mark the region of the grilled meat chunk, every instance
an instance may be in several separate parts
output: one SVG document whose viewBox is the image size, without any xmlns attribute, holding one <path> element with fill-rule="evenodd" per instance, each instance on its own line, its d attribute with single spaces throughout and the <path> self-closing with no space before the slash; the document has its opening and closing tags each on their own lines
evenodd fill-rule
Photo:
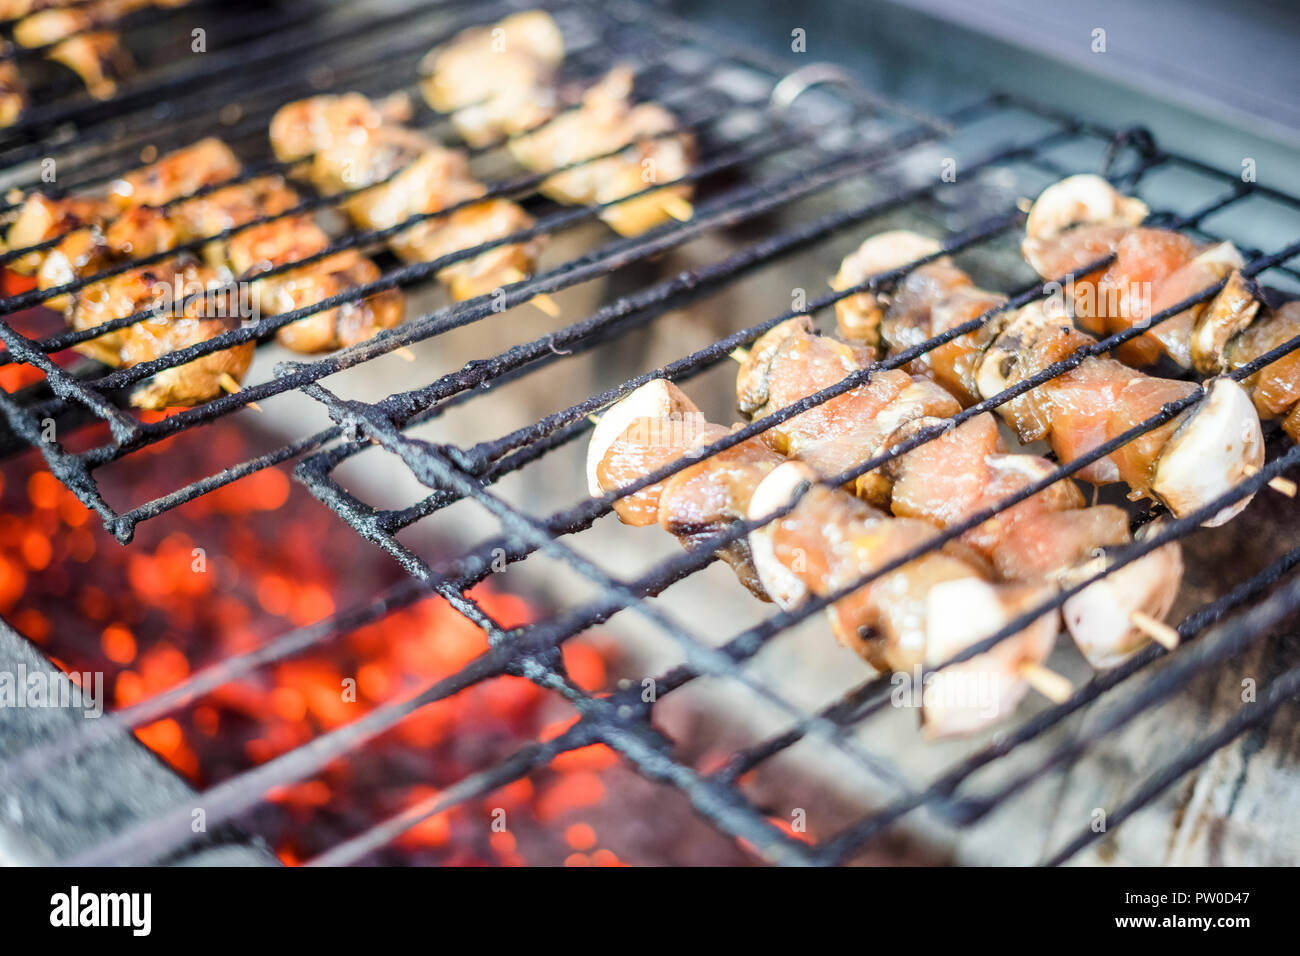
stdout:
<svg viewBox="0 0 1300 956">
<path fill-rule="evenodd" d="M 432 109 L 451 114 L 454 126 L 469 145 L 482 146 L 528 130 L 551 118 L 559 107 L 554 78 L 565 53 L 561 31 L 547 12 L 537 10 L 514 14 L 489 27 L 471 27 L 429 53 L 420 63 L 420 89 Z"/>
</svg>

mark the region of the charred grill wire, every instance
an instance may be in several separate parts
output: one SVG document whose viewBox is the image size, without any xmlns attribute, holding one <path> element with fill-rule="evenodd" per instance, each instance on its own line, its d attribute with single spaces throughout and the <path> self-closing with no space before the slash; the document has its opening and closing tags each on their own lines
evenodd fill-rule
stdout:
<svg viewBox="0 0 1300 956">
<path fill-rule="evenodd" d="M 613 502 L 698 463 L 699 456 L 666 465 L 630 485 L 540 518 L 519 510 L 491 489 L 496 482 L 587 433 L 590 417 L 652 378 L 687 381 L 798 313 L 821 314 L 849 295 L 888 287 L 922 262 L 978 248 L 1023 227 L 1025 213 L 1010 207 L 947 239 L 941 251 L 741 329 L 693 353 L 507 434 L 465 448 L 434 444 L 409 431 L 472 399 L 477 390 L 536 374 L 804 247 L 887 214 L 930 205 L 955 184 L 898 180 L 918 151 L 969 128 L 1012 116 L 1032 119 L 1034 135 L 977 149 L 961 164 L 963 183 L 1008 168 L 1055 178 L 1078 170 L 1058 158 L 1068 146 L 1110 146 L 1102 172 L 1130 192 L 1153 170 L 1178 168 L 1217 184 L 1216 195 L 1188 213 L 1166 216 L 1160 224 L 1217 242 L 1207 219 L 1251 197 L 1300 213 L 1300 199 L 1161 150 L 1141 132 L 1117 133 L 1012 96 L 997 95 L 941 118 L 882 112 L 878 100 L 850 89 L 835 93 L 855 135 L 833 143 L 797 122 L 802 111 L 788 105 L 792 66 L 696 34 L 692 27 L 636 6 L 577 3 L 550 7 L 574 45 L 562 69 L 590 81 L 616 62 L 632 64 L 654 97 L 707 144 L 684 180 L 647 185 L 646 193 L 688 182 L 695 186 L 695 215 L 636 236 L 605 239 L 592 251 L 503 288 L 510 308 L 672 250 L 710 230 L 756 223 L 764 234 L 724 258 L 640 288 L 556 331 L 372 404 L 346 399 L 320 384 L 329 375 L 491 316 L 500 308 L 482 297 L 448 305 L 326 357 L 281 364 L 272 379 L 157 421 L 145 422 L 120 407 L 118 394 L 150 376 L 378 291 L 431 282 L 440 270 L 498 246 L 553 234 L 600 216 L 603 206 L 547 207 L 531 228 L 432 261 L 394 267 L 373 282 L 133 367 L 79 377 L 49 358 L 54 352 L 145 319 L 144 312 L 89 330 L 31 339 L 0 321 L 1 363 L 28 363 L 46 375 L 45 394 L 0 392 L 0 408 L 17 441 L 40 449 L 51 469 L 125 544 L 140 523 L 259 470 L 298 460 L 295 474 L 325 505 L 400 562 L 411 577 L 382 596 L 189 675 L 180 685 L 0 765 L 0 785 L 28 777 L 121 729 L 142 726 L 253 670 L 335 638 L 435 593 L 484 629 L 492 649 L 460 672 L 210 789 L 202 795 L 209 825 L 238 816 L 277 786 L 306 777 L 432 702 L 499 675 L 524 676 L 572 703 L 581 719 L 562 736 L 529 747 L 336 847 L 314 863 L 346 863 L 361 859 L 434 813 L 492 791 L 572 749 L 605 743 L 646 776 L 683 792 L 700 814 L 776 863 L 840 863 L 912 810 L 929 805 L 957 823 L 970 823 L 1287 620 L 1300 606 L 1300 550 L 1292 551 L 1176 625 L 1185 643 L 1162 668 L 1151 666 L 1170 653 L 1154 643 L 928 782 L 862 744 L 852 733 L 889 704 L 889 675 L 879 676 L 811 715 L 744 670 L 744 663 L 794 624 L 1174 418 L 1205 395 L 1200 389 L 1097 448 L 836 592 L 771 615 L 718 645 L 647 600 L 712 563 L 717 549 L 793 508 L 730 527 L 631 580 L 620 580 L 564 540 L 611 511 Z M 414 87 L 418 59 L 466 26 L 492 23 L 516 7 L 445 2 L 365 15 L 320 3 L 312 19 L 268 11 L 258 34 L 185 70 L 143 75 L 94 112 L 72 99 L 36 108 L 0 134 L 0 162 L 7 166 L 53 155 L 61 167 L 54 195 L 72 194 L 111 180 L 136 165 L 142 144 L 167 151 L 210 133 L 218 121 L 206 106 L 216 89 L 240 105 L 221 135 L 263 144 L 273 112 L 294 98 L 359 89 L 373 95 Z M 680 763 L 636 686 L 595 697 L 573 685 L 558 662 L 563 642 L 626 608 L 678 642 L 686 663 L 655 677 L 659 699 L 704 674 L 735 679 L 786 715 L 786 731 L 741 750 L 710 774 Z M 167 437 L 200 427 L 246 406 L 298 389 L 322 403 L 334 425 L 125 510 L 103 500 L 93 472 Z M 738 778 L 807 737 L 834 748 L 889 788 L 894 798 L 865 819 L 813 845 L 792 838 L 745 795 Z M 600 596 L 522 629 L 506 630 L 464 592 L 489 574 L 500 551 L 511 564 L 541 552 L 594 583 Z M 1064 590 L 933 669 L 941 670 L 986 650 L 1115 569 L 1196 530 L 1202 521 L 1300 464 L 1300 450 L 1279 439 L 1262 469 L 1226 495 L 1119 550 L 1105 570 Z M 1112 334 L 831 479 L 830 486 L 852 480 L 1140 334 L 1219 292 L 1221 281 L 1154 315 L 1149 325 Z M 719 453 L 1021 306 L 1048 297 L 1055 284 L 1044 282 L 1016 291 L 1008 302 L 741 428 L 704 448 L 703 457 Z M 431 564 L 396 539 L 399 531 L 464 498 L 475 502 L 499 520 L 502 533 L 454 560 Z M 1152 774 L 1117 813 L 1128 815 L 1298 692 L 1300 677 L 1288 670 L 1245 709 Z M 331 473 L 374 443 L 397 458 L 430 492 L 406 508 L 381 510 L 345 491 Z M 1105 696 L 1103 719 L 990 793 L 971 793 L 964 785 L 971 775 Z M 191 838 L 187 804 L 127 830 L 69 863 L 140 862 L 165 859 Z M 771 231 L 761 219 L 868 175 L 890 184 L 882 195 Z M 79 453 L 42 438 L 42 421 L 88 415 L 109 425 L 110 440 Z M 349 248 L 373 250 L 407 227 L 454 212 L 454 206 L 379 230 L 353 230 L 319 253 L 257 275 L 263 279 Z M 1300 241 L 1266 251 L 1241 245 L 1246 275 L 1296 278 Z M 0 299 L 5 317 L 149 260 L 138 259 L 54 289 Z M 530 198 L 545 176 L 531 173 L 487 183 L 487 197 Z M 1238 382 L 1300 347 L 1300 338 L 1283 343 L 1229 374 Z M 355 192 L 313 197 L 270 219 L 337 206 Z M 728 70 L 759 81 L 751 97 L 712 82 Z M 289 167 L 250 160 L 236 182 Z M 1066 843 L 1052 862 L 1062 862 L 1096 836 L 1088 833 Z M 767 97 L 784 76 L 783 110 L 767 109 Z M 161 115 L 175 117 L 175 129 L 158 136 L 153 129 Z M 444 131 L 445 118 L 425 116 L 421 128 Z M 728 131 L 738 116 L 753 121 L 739 133 Z"/>
</svg>

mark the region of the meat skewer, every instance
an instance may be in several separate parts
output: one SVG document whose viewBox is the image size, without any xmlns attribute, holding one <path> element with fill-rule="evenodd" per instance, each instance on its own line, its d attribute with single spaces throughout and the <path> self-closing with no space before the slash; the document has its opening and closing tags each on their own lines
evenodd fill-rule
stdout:
<svg viewBox="0 0 1300 956">
<path fill-rule="evenodd" d="M 233 296 L 218 291 L 225 282 L 216 272 L 195 262 L 191 256 L 181 256 L 118 275 L 80 289 L 66 315 L 73 330 L 92 329 L 108 321 L 152 309 L 155 316 L 73 346 L 78 351 L 115 368 L 131 367 L 204 341 L 239 327 L 242 319 Z M 160 371 L 132 391 L 130 401 L 136 407 L 158 410 L 173 406 L 192 406 L 214 399 L 225 391 L 239 391 L 239 384 L 252 361 L 254 342 L 246 342 L 200 357 L 182 365 Z M 209 289 L 216 294 L 192 298 L 181 307 L 184 297 Z"/>
<path fill-rule="evenodd" d="M 257 273 L 326 249 L 330 239 L 308 216 L 290 216 L 252 227 L 202 246 L 203 266 L 189 252 L 88 284 L 74 293 L 49 299 L 47 305 L 64 311 L 73 329 L 84 330 L 153 308 L 159 315 L 78 345 L 78 350 L 116 367 L 130 367 L 239 327 L 252 310 L 228 285 L 241 281 L 254 309 L 275 315 L 307 306 L 379 278 L 379 268 L 352 249 L 280 275 L 258 280 Z M 153 256 L 298 205 L 299 197 L 276 176 L 219 186 L 242 173 L 240 162 L 223 142 L 208 138 L 112 182 L 104 198 L 51 199 L 37 194 L 28 197 L 8 235 L 10 248 L 25 248 L 59 236 L 58 244 L 17 259 L 14 269 L 35 273 L 41 289 L 58 287 L 132 257 Z M 226 391 L 236 391 L 251 361 L 254 344 L 248 341 L 160 373 L 132 395 L 132 403 L 146 408 L 198 404 Z M 321 351 L 364 340 L 402 320 L 402 296 L 387 289 L 360 302 L 337 306 L 280 329 L 276 338 L 299 351 Z M 189 200 L 184 198 L 203 187 L 221 187 Z"/>
<path fill-rule="evenodd" d="M 623 201 L 659 182 L 675 182 L 688 174 L 694 157 L 694 137 L 688 132 L 677 128 L 676 118 L 658 103 L 632 103 L 633 72 L 625 67 L 616 67 L 586 92 L 579 106 L 560 114 L 537 130 L 512 138 L 507 145 L 514 158 L 525 167 L 541 174 L 573 164 L 580 164 L 545 178 L 539 190 L 562 204 L 602 204 L 600 217 L 621 236 L 637 236 L 673 218 L 684 222 L 693 216 L 691 184 L 679 183 Z"/>
<path fill-rule="evenodd" d="M 911 672 L 940 661 L 984 638 L 1052 592 L 1050 587 L 1001 584 L 989 580 L 985 567 L 965 550 L 948 548 L 909 562 L 827 608 L 836 638 L 879 668 Z M 718 553 L 752 592 L 789 609 L 810 593 L 829 594 L 934 536 L 937 529 L 925 522 L 893 518 L 841 492 L 814 487 L 792 513 L 732 543 Z M 622 521 L 636 526 L 658 523 L 688 546 L 742 519 L 758 520 L 787 504 L 796 487 L 816 476 L 801 463 L 789 463 L 759 438 L 740 443 L 614 503 Z M 619 488 L 730 433 L 724 426 L 708 423 L 690 400 L 673 384 L 656 379 L 625 397 L 600 419 L 587 453 L 589 491 L 594 497 Z M 1058 694 L 1061 680 L 1041 666 L 1055 639 L 1054 615 L 1044 615 L 1028 628 L 988 652 L 927 677 L 921 716 L 927 733 L 934 737 L 973 731 L 1009 714 L 1031 679 Z M 955 613 L 954 601 L 974 609 L 974 614 Z"/>
<path fill-rule="evenodd" d="M 945 529 L 965 524 L 976 515 L 995 510 L 997 515 L 966 531 L 958 539 L 1004 580 L 1029 583 L 1050 582 L 1068 586 L 1092 576 L 1107 565 L 1106 553 L 1131 542 L 1127 514 L 1112 505 L 1086 507 L 1077 486 L 1063 479 L 1006 508 L 1001 503 L 1052 474 L 1052 464 L 1039 456 L 1007 453 L 992 415 L 984 413 L 858 477 L 852 489 L 860 498 L 901 518 L 922 519 Z M 899 370 L 881 370 L 864 383 L 764 432 L 772 447 L 806 462 L 822 479 L 833 478 L 878 455 L 923 429 L 942 425 L 962 407 L 933 381 Z M 1171 606 L 1181 578 L 1180 548 L 1173 542 L 1122 567 L 1067 600 L 1062 611 L 1077 645 L 1094 668 L 1113 667 L 1141 648 L 1153 634 L 1144 621 L 1163 618 Z M 871 350 L 817 334 L 805 315 L 780 324 L 759 338 L 738 371 L 737 390 L 741 410 L 761 418 L 832 385 L 871 363 Z"/>
<path fill-rule="evenodd" d="M 310 160 L 309 178 L 326 196 L 361 189 L 342 203 L 342 208 L 357 226 L 377 230 L 390 229 L 415 216 L 461 206 L 447 215 L 426 219 L 390 237 L 389 246 L 404 262 L 427 262 L 531 228 L 536 222 L 517 203 L 498 197 L 462 206 L 486 193 L 488 189 L 471 175 L 465 152 L 445 148 L 426 135 L 401 123 L 410 105 L 398 98 L 376 104 L 357 92 L 338 96 L 319 96 L 289 104 L 276 113 L 269 131 L 276 156 L 284 161 Z M 543 241 L 539 236 L 523 242 L 504 244 L 439 270 L 437 276 L 457 302 L 477 297 L 532 275 Z M 553 317 L 559 313 L 551 298 L 541 294 L 530 301 Z"/>
<path fill-rule="evenodd" d="M 217 292 L 225 278 L 185 253 L 91 283 L 75 292 L 48 299 L 45 305 L 64 312 L 73 330 L 92 329 L 112 320 L 151 310 L 155 316 L 76 345 L 76 350 L 115 368 L 127 368 L 199 343 L 241 326 L 239 305 L 228 292 Z M 19 258 L 11 265 L 16 272 L 34 274 L 41 290 L 60 286 L 118 263 L 129 250 L 113 246 L 106 235 L 123 235 L 117 216 L 131 209 L 130 195 L 135 187 L 154 189 L 149 197 L 163 201 L 174 197 L 167 188 L 195 188 L 203 183 L 201 168 L 187 161 L 195 157 L 224 155 L 208 141 L 177 162 L 140 170 L 113 184 L 107 197 L 54 199 L 37 194 L 28 196 L 6 238 L 10 248 L 23 248 L 58 237 L 57 245 Z M 252 360 L 254 344 L 249 341 L 156 373 L 131 393 L 130 404 L 148 409 L 200 404 L 238 387 Z M 210 165 L 211 175 L 225 174 L 220 163 Z"/>
<path fill-rule="evenodd" d="M 1264 444 L 1259 418 L 1244 387 L 1223 375 L 1206 383 L 1206 397 L 1171 421 L 1080 470 L 1076 477 L 1097 484 L 1126 481 L 1133 497 L 1150 496 L 1165 504 L 1176 517 L 1192 513 L 1230 490 L 1263 464 Z M 1144 374 L 1114 359 L 1090 356 L 1075 367 L 1000 405 L 997 411 L 1024 443 L 1045 438 L 1063 463 L 1069 463 L 1161 411 L 1162 406 L 1197 392 L 1196 384 Z M 911 363 L 911 370 L 944 385 L 965 407 L 1001 392 L 1097 341 L 1073 326 L 1057 299 L 1033 302 L 935 348 Z M 1006 302 L 1006 296 L 979 289 L 944 256 L 912 270 L 900 283 L 894 294 L 858 293 L 837 302 L 837 324 L 842 334 L 885 345 L 893 354 L 961 325 Z M 910 233 L 886 233 L 867 239 L 844 263 L 832 285 L 846 289 L 872 275 L 900 268 L 921 255 L 934 255 L 942 251 L 938 242 Z M 1249 503 L 1249 496 L 1204 522 L 1213 527 L 1228 521 Z"/>
<path fill-rule="evenodd" d="M 242 167 L 227 145 L 215 138 L 207 138 L 146 167 L 130 172 L 110 184 L 104 196 L 52 198 L 35 191 L 26 197 L 6 235 L 6 245 L 10 250 L 30 249 L 57 240 L 52 247 L 33 249 L 9 265 L 17 273 L 36 276 L 39 289 L 58 287 L 110 264 L 113 253 L 142 255 L 177 245 L 181 239 L 174 234 L 169 241 L 157 229 L 172 221 L 160 211 L 138 212 L 144 206 L 161 206 L 198 189 L 221 183 L 237 175 Z M 147 251 L 131 243 L 129 230 L 143 216 L 148 216 L 154 229 Z M 126 221 L 113 233 L 121 238 L 117 249 L 110 249 L 106 234 L 119 217 Z M 65 309 L 68 297 L 60 296 L 45 303 L 53 309 Z M 144 230 L 136 229 L 135 238 L 144 240 Z"/>
<path fill-rule="evenodd" d="M 217 188 L 202 196 L 176 202 L 196 191 L 228 182 L 242 173 L 242 165 L 225 143 L 209 137 L 112 182 L 105 200 L 76 199 L 53 201 L 37 196 L 29 197 L 10 232 L 9 246 L 20 249 L 40 241 L 48 232 L 68 226 L 79 227 L 43 254 L 37 272 L 39 288 L 58 286 L 123 258 L 153 255 L 297 206 L 301 198 L 278 177 L 268 176 Z M 257 274 L 320 252 L 329 246 L 329 237 L 308 214 L 258 224 L 203 246 L 204 261 L 226 282 L 247 282 L 247 293 L 259 314 L 276 315 L 306 307 L 380 278 L 379 268 L 355 250 L 344 250 L 313 263 L 261 280 Z M 404 301 L 398 290 L 388 290 L 308 316 L 277 330 L 277 341 L 295 351 L 314 353 L 359 343 L 403 321 Z M 48 302 L 54 308 L 67 307 L 63 296 Z M 93 294 L 98 282 L 77 293 L 82 298 Z"/>
<path fill-rule="evenodd" d="M 1029 264 L 1044 276 L 1069 274 L 1102 257 L 1113 256 L 1111 264 L 1076 279 L 1064 291 L 1076 320 L 1084 330 L 1102 336 L 1145 325 L 1153 314 L 1225 278 L 1245 262 L 1230 242 L 1202 247 L 1190 238 L 1172 230 L 1141 226 L 1149 210 L 1140 200 L 1120 194 L 1101 176 L 1080 175 L 1066 178 L 1043 191 L 1030 209 L 1021 250 Z M 1186 369 L 1200 364 L 1200 356 L 1193 358 L 1194 329 L 1208 304 L 1202 303 L 1168 319 L 1119 348 L 1118 357 L 1134 365 L 1147 365 L 1165 353 Z"/>
<path fill-rule="evenodd" d="M 1261 289 L 1242 274 L 1243 257 L 1229 241 L 1202 248 L 1178 232 L 1139 226 L 1148 209 L 1139 200 L 1121 195 L 1101 176 L 1073 176 L 1047 188 L 1031 207 L 1022 249 L 1028 262 L 1042 275 L 1063 274 L 1111 252 L 1116 258 L 1106 269 L 1082 278 L 1065 291 L 1077 321 L 1091 331 L 1102 335 L 1144 325 L 1155 314 L 1222 280 L 1226 284 L 1214 297 L 1168 319 L 1121 347 L 1117 355 L 1130 364 L 1146 366 L 1165 354 L 1181 366 L 1207 376 L 1232 371 L 1300 334 L 1300 306 L 1290 302 L 1274 310 L 1264 307 Z M 1262 417 L 1282 419 L 1284 431 L 1300 441 L 1300 364 L 1294 352 L 1264 368 L 1245 383 Z"/>
<path fill-rule="evenodd" d="M 602 204 L 601 218 L 622 236 L 636 236 L 672 218 L 685 222 L 693 216 L 691 185 L 682 182 L 625 202 L 620 201 L 657 183 L 677 181 L 689 172 L 695 149 L 693 136 L 677 127 L 676 119 L 658 103 L 632 103 L 633 71 L 625 66 L 616 67 L 587 91 L 578 106 L 561 112 L 555 79 L 564 55 L 563 36 L 552 18 L 541 10 L 511 15 L 491 27 L 470 28 L 428 54 L 421 64 L 421 90 L 427 103 L 436 111 L 451 114 L 453 123 L 470 145 L 485 147 L 505 139 L 510 152 L 523 167 L 542 174 L 571 165 L 577 166 L 546 177 L 539 190 L 562 204 Z"/>
</svg>

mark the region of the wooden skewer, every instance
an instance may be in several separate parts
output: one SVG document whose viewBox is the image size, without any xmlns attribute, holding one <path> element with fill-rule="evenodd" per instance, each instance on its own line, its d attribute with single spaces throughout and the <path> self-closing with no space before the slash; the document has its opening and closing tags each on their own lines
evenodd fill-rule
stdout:
<svg viewBox="0 0 1300 956">
<path fill-rule="evenodd" d="M 405 346 L 400 346 L 394 350 L 394 354 L 409 362 L 417 362 L 417 355 L 409 348 Z"/>
<path fill-rule="evenodd" d="M 1073 685 L 1067 678 L 1041 664 L 1031 662 L 1020 665 L 1019 674 L 1033 689 L 1056 704 L 1064 703 L 1073 693 Z"/>
<path fill-rule="evenodd" d="M 558 318 L 561 314 L 561 310 L 553 298 L 548 293 L 539 293 L 527 301 L 544 313 L 553 318 Z M 502 270 L 501 275 L 504 284 L 513 284 L 524 280 L 528 277 L 524 272 L 512 267 Z"/>
<path fill-rule="evenodd" d="M 549 294 L 544 293 L 540 293 L 527 302 L 553 318 L 558 318 L 561 314 L 560 308 L 553 298 Z"/>
<path fill-rule="evenodd" d="M 1181 638 L 1177 630 L 1165 623 L 1141 611 L 1133 611 L 1130 615 L 1130 620 L 1132 624 L 1166 649 L 1171 652 L 1178 648 Z"/>
<path fill-rule="evenodd" d="M 217 381 L 222 389 L 231 394 L 237 394 L 243 390 L 241 386 L 229 372 L 223 372 L 219 374 Z M 262 412 L 261 407 L 255 402 L 249 402 L 248 407 L 254 409 L 255 411 Z"/>
<path fill-rule="evenodd" d="M 1268 482 L 1268 486 L 1277 492 L 1291 498 L 1296 497 L 1298 489 L 1296 482 L 1282 476 L 1275 476 Z M 1249 478 L 1259 473 L 1259 469 L 1252 465 L 1246 465 L 1243 470 Z"/>
<path fill-rule="evenodd" d="M 741 347 L 737 347 L 730 352 L 729 355 L 732 359 L 739 363 L 746 361 L 750 353 L 748 348 Z"/>
<path fill-rule="evenodd" d="M 660 198 L 659 205 L 663 211 L 676 220 L 683 222 L 691 221 L 694 214 L 694 207 L 688 200 L 676 195 L 665 195 Z"/>
</svg>

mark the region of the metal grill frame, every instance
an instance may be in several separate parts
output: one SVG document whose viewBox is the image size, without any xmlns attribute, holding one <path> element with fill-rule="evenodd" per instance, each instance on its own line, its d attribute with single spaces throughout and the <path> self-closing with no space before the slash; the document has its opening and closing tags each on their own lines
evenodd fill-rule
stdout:
<svg viewBox="0 0 1300 956">
<path fill-rule="evenodd" d="M 246 475 L 296 459 L 295 476 L 329 508 L 396 559 L 411 577 L 372 601 L 195 673 L 170 690 L 105 718 L 76 737 L 28 752 L 0 768 L 0 785 L 23 779 L 121 729 L 140 727 L 255 669 L 346 633 L 432 595 L 440 595 L 486 632 L 491 649 L 460 672 L 206 791 L 201 800 L 212 824 L 238 815 L 279 784 L 304 778 L 427 704 L 499 675 L 523 676 L 570 702 L 580 720 L 559 737 L 530 746 L 310 861 L 334 865 L 362 859 L 423 819 L 517 779 L 571 749 L 605 743 L 644 775 L 682 792 L 700 814 L 774 863 L 844 863 L 888 826 L 924 805 L 958 824 L 972 824 L 1034 780 L 1184 687 L 1188 679 L 1265 636 L 1300 609 L 1299 547 L 1178 624 L 1185 647 L 1156 669 L 1168 652 L 1154 644 L 924 785 L 850 738 L 850 732 L 889 704 L 889 674 L 874 678 L 816 713 L 807 714 L 742 669 L 745 662 L 792 625 L 1163 424 L 1203 397 L 1198 390 L 1088 454 L 833 594 L 775 613 L 716 647 L 645 600 L 713 562 L 715 549 L 788 512 L 794 504 L 758 521 L 739 523 L 629 581 L 619 580 L 562 540 L 610 512 L 613 502 L 700 461 L 697 457 L 673 463 L 616 492 L 537 519 L 491 492 L 493 482 L 586 433 L 588 417 L 652 378 L 685 379 L 725 360 L 732 350 L 798 313 L 816 314 L 848 295 L 883 288 L 928 259 L 965 250 L 1024 223 L 1018 208 L 945 241 L 943 251 L 726 336 L 711 345 L 502 437 L 463 449 L 413 438 L 407 431 L 473 396 L 476 388 L 529 374 L 814 241 L 935 194 L 938 184 L 901 189 L 856 208 L 839 210 L 747 246 L 719 262 L 654 283 L 560 330 L 371 405 L 341 398 L 319 383 L 328 375 L 497 313 L 484 298 L 445 307 L 326 358 L 282 363 L 270 381 L 147 425 L 118 407 L 110 394 L 160 371 L 377 291 L 430 280 L 438 270 L 497 246 L 556 231 L 599 215 L 599 207 L 571 207 L 544 218 L 532 229 L 438 259 L 387 271 L 379 281 L 147 363 L 84 382 L 53 362 L 49 354 L 149 315 L 128 316 L 88 333 L 65 332 L 33 341 L 0 320 L 1 363 L 24 361 L 42 370 L 55 397 L 32 403 L 0 390 L 0 408 L 14 433 L 42 451 L 52 471 L 126 544 L 139 524 Z M 1251 195 L 1300 209 L 1300 198 L 1230 176 L 1191 157 L 1162 151 L 1145 130 L 1110 130 L 1043 107 L 1018 95 L 996 94 L 939 119 L 899 110 L 904 128 L 837 152 L 812 148 L 816 161 L 788 175 L 744 182 L 699 201 L 695 219 L 604 244 L 590 253 L 504 288 L 507 308 L 663 252 L 717 227 L 734 225 L 870 171 L 884 173 L 912 148 L 938 142 L 960 125 L 1013 108 L 1053 123 L 1050 133 L 963 164 L 964 176 L 1020 161 L 1063 176 L 1046 153 L 1051 146 L 1083 135 L 1111 142 L 1104 173 L 1133 186 L 1149 170 L 1170 163 L 1226 182 L 1226 193 L 1189 215 L 1154 220 L 1213 240 L 1202 220 Z M 655 678 L 659 699 L 702 674 L 734 679 L 790 717 L 788 730 L 733 754 L 724 766 L 706 775 L 678 761 L 636 686 L 599 697 L 580 690 L 564 673 L 561 644 L 624 610 L 639 614 L 679 643 L 686 662 Z M 323 403 L 335 425 L 120 513 L 101 498 L 92 471 L 137 449 L 295 388 Z M 896 801 L 815 845 L 792 838 L 744 795 L 739 777 L 804 738 L 817 738 L 897 790 Z M 536 552 L 552 557 L 597 584 L 600 598 L 520 629 L 506 630 L 465 592 L 488 575 L 501 549 L 512 564 Z M 1121 550 L 1107 571 L 1080 582 L 934 669 L 939 670 L 983 652 L 1110 571 L 1196 529 L 1201 521 L 1300 463 L 1300 448 L 1290 446 L 1230 494 Z M 1145 682 L 1105 712 L 1087 736 L 1075 738 L 989 794 L 958 792 L 972 773 L 1039 736 L 1140 671 Z M 1263 721 L 1300 690 L 1300 666 L 1272 681 L 1260 698 L 1147 778 L 1111 818 L 1114 826 L 1243 731 Z M 432 566 L 396 540 L 397 532 L 455 502 L 469 498 L 498 519 L 503 533 L 464 555 Z M 703 450 L 714 455 L 982 325 L 997 314 L 1049 295 L 1054 282 L 1022 289 L 1004 305 L 744 427 Z M 431 491 L 407 509 L 379 510 L 351 495 L 331 478 L 332 470 L 374 443 L 391 453 Z M 163 860 L 190 841 L 188 803 L 68 861 L 83 864 Z M 706 42 L 693 26 L 627 3 L 596 8 L 580 0 L 562 7 L 618 30 L 635 31 L 649 49 Z M 809 149 L 809 133 L 775 117 L 752 145 L 703 157 L 687 181 L 738 168 L 782 150 Z M 40 419 L 78 406 L 109 425 L 111 441 L 79 455 L 40 439 Z M 1111 335 L 954 417 L 959 424 L 1145 332 L 1149 326 Z M 779 82 L 793 65 L 708 37 L 708 49 Z M 286 271 L 344 248 L 367 248 L 444 210 L 412 218 L 386 231 L 351 231 L 318 255 L 271 271 Z M 138 260 L 62 287 L 0 299 L 0 318 L 139 264 Z M 950 430 L 930 428 L 826 483 L 841 485 Z M 1271 270 L 1300 278 L 1287 263 L 1300 253 L 1299 241 L 1271 253 L 1246 248 L 1248 276 Z M 544 178 L 533 174 L 489 184 L 489 195 L 525 196 Z M 861 120 L 892 108 L 855 87 L 842 92 Z M 264 129 L 269 111 L 291 98 L 276 86 L 241 128 Z M 1239 380 L 1300 347 L 1296 338 L 1233 373 Z M 1219 292 L 1222 281 L 1152 317 L 1152 326 Z M 111 166 L 61 187 L 73 192 L 109 179 L 127 166 Z M 14 143 L 0 131 L 0 157 L 25 156 L 46 144 Z M 461 18 L 437 35 L 404 44 L 417 54 L 468 24 Z M 1099 836 L 1086 830 L 1065 845 L 1050 862 L 1062 862 Z M 338 203 L 345 195 L 308 198 L 288 216 Z M 476 9 L 471 20 L 492 23 L 509 7 Z M 747 105 L 738 103 L 693 121 L 704 125 Z M 353 80 L 369 74 L 361 63 L 335 71 Z M 284 169 L 284 164 L 262 164 L 238 178 Z M 318 41 L 326 50 L 349 39 L 340 32 Z M 376 31 L 401 21 L 390 15 L 375 18 Z"/>
</svg>

